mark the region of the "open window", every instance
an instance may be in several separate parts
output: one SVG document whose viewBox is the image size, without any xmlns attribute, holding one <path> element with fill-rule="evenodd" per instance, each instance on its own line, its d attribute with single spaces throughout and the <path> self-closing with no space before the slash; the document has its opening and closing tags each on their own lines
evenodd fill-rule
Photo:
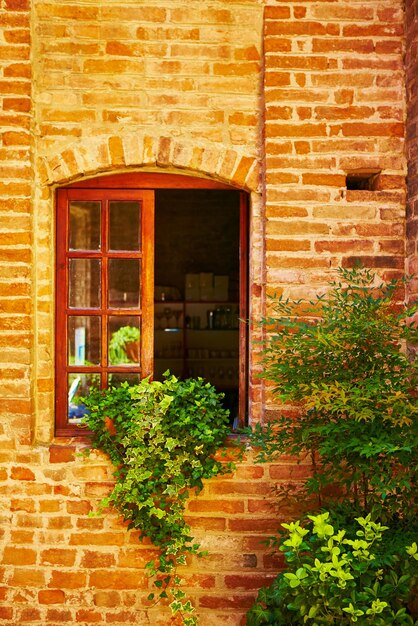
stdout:
<svg viewBox="0 0 418 626">
<path fill-rule="evenodd" d="M 103 388 L 126 381 L 133 383 L 148 375 L 160 380 L 166 370 L 182 377 L 203 377 L 225 394 L 225 404 L 231 415 L 231 427 L 244 422 L 246 410 L 247 364 L 247 235 L 247 194 L 224 185 L 186 176 L 133 174 L 109 176 L 60 189 L 57 193 L 56 347 L 56 435 L 61 436 L 79 435 L 85 407 L 77 400 L 94 387 Z"/>
</svg>

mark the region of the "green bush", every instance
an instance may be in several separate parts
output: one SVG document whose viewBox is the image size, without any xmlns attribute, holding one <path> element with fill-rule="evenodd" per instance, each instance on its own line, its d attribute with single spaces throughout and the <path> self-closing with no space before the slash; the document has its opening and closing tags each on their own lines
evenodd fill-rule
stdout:
<svg viewBox="0 0 418 626">
<path fill-rule="evenodd" d="M 412 309 L 398 302 L 402 285 L 395 281 L 385 284 L 376 284 L 376 275 L 365 269 L 341 270 L 328 294 L 310 302 L 279 299 L 274 303 L 274 314 L 263 321 L 268 337 L 264 355 L 264 378 L 272 382 L 279 402 L 290 404 L 297 408 L 299 416 L 296 420 L 284 415 L 263 426 L 258 425 L 250 435 L 254 444 L 259 447 L 259 461 L 270 461 L 284 453 L 297 455 L 309 453 L 314 467 L 313 477 L 304 485 L 309 494 L 317 494 L 320 505 L 324 503 L 327 485 L 338 484 L 343 499 L 348 499 L 356 510 L 373 511 L 383 521 L 415 515 L 417 499 L 416 480 L 417 476 L 418 408 L 418 364 L 406 347 L 418 344 L 418 328 L 411 321 Z"/>
<path fill-rule="evenodd" d="M 159 557 L 147 564 L 147 573 L 155 578 L 156 593 L 149 596 L 150 602 L 171 596 L 171 611 L 182 613 L 185 625 L 197 624 L 191 603 L 184 600 L 184 593 L 178 588 L 180 581 L 176 574 L 177 565 L 185 563 L 187 553 L 202 555 L 199 544 L 195 543 L 184 518 L 185 504 L 191 488 L 200 491 L 203 485 L 202 480 L 231 470 L 231 464 L 219 461 L 214 456 L 222 445 L 229 430 L 228 412 L 221 407 L 222 395 L 202 379 L 179 380 L 167 372 L 163 382 L 144 380 L 132 387 L 127 384 L 103 390 L 92 390 L 88 397 L 81 399 L 89 411 L 84 423 L 92 432 L 91 445 L 107 453 L 116 468 L 114 474 L 116 482 L 109 496 L 103 499 L 101 507 L 113 506 L 129 523 L 129 528 L 139 528 L 142 537 L 148 537 L 159 550 Z"/>
<path fill-rule="evenodd" d="M 416 542 L 393 553 L 379 553 L 383 534 L 388 528 L 372 521 L 370 516 L 356 518 L 358 530 L 348 533 L 345 529 L 335 530 L 331 522 L 329 511 L 315 516 L 308 515 L 309 523 L 303 525 L 300 521 L 282 525 L 288 532 L 286 538 L 279 542 L 279 548 L 284 554 L 288 566 L 286 571 L 281 573 L 270 587 L 261 589 L 256 602 L 247 615 L 247 626 L 306 624 L 313 626 L 328 625 L 343 626 L 355 623 L 359 626 L 413 625 L 414 621 L 406 608 L 417 573 L 418 558 Z"/>
<path fill-rule="evenodd" d="M 280 573 L 271 587 L 260 591 L 257 601 L 248 614 L 248 626 L 298 624 L 350 624 L 355 622 L 359 625 L 413 624 L 407 603 L 415 572 L 417 528 L 417 458 L 418 368 L 413 348 L 418 345 L 418 329 L 412 317 L 416 308 L 399 301 L 405 286 L 397 281 L 380 283 L 371 271 L 356 268 L 352 270 L 340 269 L 338 279 L 330 285 L 329 292 L 313 301 L 291 301 L 280 298 L 273 305 L 273 314 L 261 321 L 266 333 L 263 377 L 272 383 L 279 404 L 291 406 L 298 416 L 280 415 L 269 423 L 247 431 L 251 442 L 258 448 L 257 461 L 270 462 L 284 454 L 311 457 L 313 472 L 297 493 L 298 507 L 305 500 L 311 507 L 315 496 L 317 509 L 325 506 L 333 512 L 330 524 L 329 513 L 308 517 L 312 522 L 305 527 L 299 522 L 282 525 L 290 532 L 287 540 L 272 543 L 285 553 L 288 570 Z"/>
</svg>

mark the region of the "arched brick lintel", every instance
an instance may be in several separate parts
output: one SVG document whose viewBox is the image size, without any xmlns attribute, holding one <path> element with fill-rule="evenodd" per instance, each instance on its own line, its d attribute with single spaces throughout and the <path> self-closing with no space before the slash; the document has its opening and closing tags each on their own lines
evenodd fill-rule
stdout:
<svg viewBox="0 0 418 626">
<path fill-rule="evenodd" d="M 192 175 L 204 176 L 253 192 L 260 191 L 260 166 L 256 157 L 212 142 L 198 144 L 175 138 L 134 133 L 136 134 L 99 136 L 91 139 L 81 139 L 58 153 L 41 158 L 37 168 L 45 185 L 62 185 L 84 178 L 111 172 L 146 169 L 150 168 L 173 173 L 176 169 Z"/>
</svg>

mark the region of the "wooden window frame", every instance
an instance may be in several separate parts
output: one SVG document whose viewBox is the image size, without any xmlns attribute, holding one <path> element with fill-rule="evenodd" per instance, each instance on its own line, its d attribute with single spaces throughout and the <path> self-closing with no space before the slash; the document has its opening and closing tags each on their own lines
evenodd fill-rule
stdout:
<svg viewBox="0 0 418 626">
<path fill-rule="evenodd" d="M 239 352 L 239 414 L 240 426 L 246 421 L 248 378 L 248 325 L 245 321 L 248 317 L 248 194 L 229 185 L 205 179 L 175 174 L 128 173 L 99 177 L 72 184 L 57 190 L 56 245 L 56 339 L 55 357 L 56 403 L 55 436 L 70 437 L 84 435 L 89 432 L 68 423 L 67 378 L 71 371 L 100 373 L 102 384 L 109 372 L 138 372 L 143 377 L 153 373 L 154 313 L 154 191 L 160 189 L 207 189 L 234 190 L 240 193 L 240 229 Z M 107 296 L 106 271 L 100 310 L 68 308 L 68 262 L 70 258 L 110 258 L 142 258 L 140 307 L 136 309 L 120 309 L 120 315 L 137 315 L 141 317 L 141 350 L 139 366 L 109 366 L 105 363 L 93 367 L 69 366 L 68 361 L 68 319 L 70 315 L 98 315 L 102 318 L 111 314 L 119 314 L 116 310 L 107 307 Z M 142 203 L 141 220 L 141 250 L 137 253 L 107 251 L 107 221 L 103 219 L 101 225 L 104 248 L 102 252 L 69 251 L 69 204 L 71 200 L 100 200 L 107 203 L 112 200 L 138 200 Z M 107 339 L 106 324 L 102 322 L 102 354 L 106 353 Z"/>
</svg>

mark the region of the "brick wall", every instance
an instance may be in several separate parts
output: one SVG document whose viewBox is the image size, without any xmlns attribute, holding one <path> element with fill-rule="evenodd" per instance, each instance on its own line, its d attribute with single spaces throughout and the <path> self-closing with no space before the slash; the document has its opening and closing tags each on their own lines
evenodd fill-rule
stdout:
<svg viewBox="0 0 418 626">
<path fill-rule="evenodd" d="M 402 275 L 404 270 L 405 186 L 404 134 L 405 102 L 402 56 L 403 48 L 403 20 L 402 1 L 368 1 L 360 3 L 334 2 L 283 3 L 268 1 L 265 10 L 265 67 L 266 235 L 266 273 L 267 291 L 294 297 L 309 297 L 320 291 L 338 266 L 347 267 L 358 261 L 373 268 L 385 278 Z M 362 172 L 381 172 L 374 190 L 347 190 L 346 174 Z"/>
<path fill-rule="evenodd" d="M 417 71 L 418 67 L 417 47 L 418 43 L 418 31 L 416 17 L 418 9 L 416 0 L 406 0 L 406 54 L 405 59 L 407 96 L 408 102 L 408 115 L 406 139 L 406 152 L 408 159 L 408 189 L 406 238 L 407 270 L 410 274 L 416 273 L 418 268 L 417 259 L 417 247 L 416 242 L 418 230 L 418 151 L 417 147 L 418 97 Z M 415 278 L 410 285 L 411 296 L 416 297 L 418 290 L 418 284 Z"/>
<path fill-rule="evenodd" d="M 20 0 L 8 0 L 0 5 L 0 187 L 0 377 L 2 382 L 0 392 L 0 447 L 13 448 L 15 439 L 19 444 L 27 444 L 30 440 L 30 419 L 31 411 L 30 388 L 31 339 L 32 335 L 31 314 L 32 310 L 31 295 L 31 201 L 33 176 L 32 163 L 31 110 L 30 17 L 28 2 Z"/>
<path fill-rule="evenodd" d="M 294 293 L 296 284 L 304 285 L 299 292 L 306 293 L 306 284 L 315 288 L 327 279 L 334 267 L 351 265 L 354 257 L 362 259 L 366 265 L 385 270 L 385 275 L 402 274 L 404 267 L 403 241 L 405 189 L 405 162 L 403 154 L 405 105 L 402 59 L 402 2 L 382 2 L 313 2 L 302 4 L 268 2 L 266 7 L 265 42 L 266 160 L 267 282 Z M 373 191 L 346 191 L 345 174 L 358 170 L 381 171 L 377 189 Z"/>
<path fill-rule="evenodd" d="M 322 290 L 338 265 L 350 266 L 357 257 L 386 277 L 403 274 L 405 203 L 403 21 L 402 0 L 327 1 L 179 0 L 64 0 L 0 0 L 0 114 L 1 126 L 0 161 L 0 328 L 2 380 L 0 412 L 0 624 L 167 624 L 168 612 L 158 608 L 148 619 L 144 604 L 148 584 L 142 569 L 152 548 L 127 530 L 114 515 L 91 519 L 88 514 L 111 484 L 111 468 L 100 454 L 84 460 L 78 456 L 79 441 L 53 440 L 54 188 L 82 176 L 141 168 L 164 172 L 184 171 L 228 181 L 251 192 L 250 294 L 253 316 L 261 315 L 266 291 L 305 296 Z M 194 532 L 211 554 L 205 561 L 192 561 L 183 573 L 204 625 L 220 624 L 238 626 L 258 587 L 275 573 L 277 566 L 261 543 L 292 511 L 275 509 L 271 486 L 278 482 L 300 480 L 310 469 L 287 458 L 269 467 L 253 465 L 250 455 L 233 476 L 206 482 L 204 492 L 190 502 L 188 513 Z M 255 364 L 251 365 L 251 418 L 262 417 L 278 410 L 254 376 Z M 375 190 L 346 190 L 346 173 L 381 172 Z M 410 46 L 407 55 L 411 101 L 409 156 L 414 157 L 414 79 L 415 47 Z M 410 172 L 411 221 L 408 254 L 415 255 L 413 163 Z M 414 1 L 407 4 L 412 41 Z M 260 163 L 264 166 L 264 185 L 260 185 Z"/>
</svg>

